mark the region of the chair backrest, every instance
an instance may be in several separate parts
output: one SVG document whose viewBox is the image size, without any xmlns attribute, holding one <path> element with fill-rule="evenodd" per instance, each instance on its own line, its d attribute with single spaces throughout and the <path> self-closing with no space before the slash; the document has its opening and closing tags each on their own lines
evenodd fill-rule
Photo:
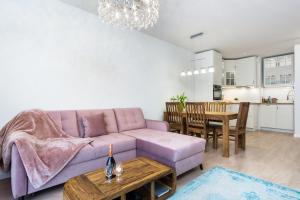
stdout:
<svg viewBox="0 0 300 200">
<path fill-rule="evenodd" d="M 180 110 L 179 102 L 166 102 L 166 109 L 167 115 L 167 119 L 166 119 L 168 123 L 174 123 L 181 124 L 182 120 L 182 112 Z"/>
<path fill-rule="evenodd" d="M 211 112 L 226 112 L 226 103 L 224 102 L 206 102 L 205 106 L 205 110 Z"/>
<path fill-rule="evenodd" d="M 205 109 L 205 103 L 203 102 L 187 102 L 186 105 L 186 113 L 187 117 L 186 119 L 187 125 L 192 124 L 200 125 L 201 126 L 205 127 L 206 125 Z"/>
<path fill-rule="evenodd" d="M 236 131 L 245 131 L 246 129 L 248 115 L 249 107 L 250 103 L 248 102 L 241 102 L 239 106 L 239 110 L 238 114 L 236 127 Z"/>
</svg>

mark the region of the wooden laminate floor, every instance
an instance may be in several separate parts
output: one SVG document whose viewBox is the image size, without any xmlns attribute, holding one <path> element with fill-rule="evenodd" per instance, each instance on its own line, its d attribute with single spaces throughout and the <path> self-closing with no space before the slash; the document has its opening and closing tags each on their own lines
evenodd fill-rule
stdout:
<svg viewBox="0 0 300 200">
<path fill-rule="evenodd" d="M 225 167 L 267 180 L 288 186 L 300 190 L 300 138 L 294 138 L 291 134 L 286 134 L 267 132 L 247 132 L 246 152 L 241 151 L 237 156 L 234 153 L 233 143 L 230 144 L 231 148 L 230 150 L 231 154 L 230 158 L 226 158 L 222 157 L 222 145 L 220 140 L 219 143 L 219 148 L 216 150 L 212 149 L 211 141 L 208 147 L 208 151 L 205 155 L 204 171 L 202 171 L 198 168 L 192 170 L 182 175 L 178 179 L 178 189 L 187 183 L 200 175 L 207 170 L 217 165 Z M 40 200 L 57 200 L 62 199 L 62 185 L 50 189 L 39 192 L 27 198 L 27 199 Z M 10 179 L 0 180 L 0 200 L 8 199 L 12 199 L 10 188 Z"/>
</svg>

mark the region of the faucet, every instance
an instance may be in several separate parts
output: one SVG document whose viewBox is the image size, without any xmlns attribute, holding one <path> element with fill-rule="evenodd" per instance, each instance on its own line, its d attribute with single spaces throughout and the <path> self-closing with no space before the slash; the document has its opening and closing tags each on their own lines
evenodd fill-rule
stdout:
<svg viewBox="0 0 300 200">
<path fill-rule="evenodd" d="M 294 89 L 292 89 L 288 92 L 287 96 L 287 100 L 288 102 L 291 98 L 294 102 L 295 92 L 294 94 Z"/>
</svg>

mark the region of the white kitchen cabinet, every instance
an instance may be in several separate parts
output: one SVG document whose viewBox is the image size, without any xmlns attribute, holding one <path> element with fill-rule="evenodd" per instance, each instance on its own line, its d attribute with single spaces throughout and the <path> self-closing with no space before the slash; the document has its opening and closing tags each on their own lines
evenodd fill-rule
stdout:
<svg viewBox="0 0 300 200">
<path fill-rule="evenodd" d="M 276 126 L 276 119 L 277 105 L 261 105 L 260 108 L 259 113 L 259 117 L 260 127 L 273 128 L 277 127 Z"/>
<path fill-rule="evenodd" d="M 278 105 L 277 108 L 277 127 L 280 129 L 290 130 L 294 130 L 294 109 L 293 105 Z"/>
<path fill-rule="evenodd" d="M 236 71 L 236 61 L 234 60 L 224 60 L 224 85 L 228 86 L 232 86 L 236 85 L 235 77 Z"/>
<path fill-rule="evenodd" d="M 214 61 L 213 62 L 214 69 L 213 78 L 213 83 L 216 85 L 222 85 L 223 73 L 223 66 L 222 55 L 219 53 L 214 51 L 213 56 Z"/>
<path fill-rule="evenodd" d="M 265 58 L 263 60 L 263 75 L 264 85 L 265 87 L 292 86 L 294 83 L 294 63 L 293 65 L 294 55 L 292 54 L 287 54 L 289 55 L 284 55 Z"/>
<path fill-rule="evenodd" d="M 195 69 L 202 70 L 200 69 L 204 69 L 208 70 L 208 68 L 212 67 L 214 68 L 214 72 L 208 72 L 205 74 L 207 77 L 207 74 L 212 73 L 213 75 L 213 84 L 218 85 L 222 85 L 222 78 L 223 66 L 222 55 L 216 51 L 214 50 L 211 50 L 207 51 L 195 54 Z"/>
<path fill-rule="evenodd" d="M 255 86 L 257 81 L 257 67 L 256 63 L 257 61 L 257 57 L 247 57 L 249 58 L 245 58 L 236 60 L 237 64 L 236 65 L 236 85 L 239 86 Z"/>
<path fill-rule="evenodd" d="M 195 64 L 197 68 L 207 67 L 209 66 L 213 66 L 213 61 L 214 63 L 213 56 L 213 50 L 209 51 L 207 51 L 195 54 Z"/>
<path fill-rule="evenodd" d="M 293 131 L 294 129 L 294 109 L 292 104 L 274 104 L 270 105 L 260 105 L 260 111 L 259 120 L 260 128 L 263 129 L 276 129 L 289 131 Z"/>
<path fill-rule="evenodd" d="M 235 85 L 236 86 L 256 86 L 257 84 L 257 57 L 249 57 L 247 58 L 236 59 L 230 60 L 224 60 L 224 85 L 229 86 Z"/>
</svg>

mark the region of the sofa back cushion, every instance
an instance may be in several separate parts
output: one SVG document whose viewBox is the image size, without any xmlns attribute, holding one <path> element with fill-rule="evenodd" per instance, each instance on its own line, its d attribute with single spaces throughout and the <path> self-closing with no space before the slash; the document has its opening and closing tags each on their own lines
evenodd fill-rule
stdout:
<svg viewBox="0 0 300 200">
<path fill-rule="evenodd" d="M 66 132 L 68 134 L 75 137 L 80 137 L 79 131 L 78 128 L 76 112 L 75 110 L 70 110 L 66 111 L 60 111 L 61 116 L 62 130 Z"/>
<path fill-rule="evenodd" d="M 69 135 L 76 137 L 80 137 L 78 128 L 76 112 L 75 110 L 68 110 L 64 111 L 47 111 L 48 114 L 63 131 Z"/>
<path fill-rule="evenodd" d="M 119 132 L 120 132 L 137 129 L 146 128 L 146 123 L 142 110 L 139 108 L 116 108 L 118 109 L 114 109 L 118 126 Z"/>
<path fill-rule="evenodd" d="M 60 111 L 47 111 L 47 113 L 50 117 L 56 124 L 57 125 L 58 125 L 61 130 L 62 128 L 61 118 Z"/>
<path fill-rule="evenodd" d="M 114 112 L 112 109 L 96 109 L 94 110 L 77 110 L 77 118 L 79 127 L 80 137 L 84 137 L 84 127 L 82 123 L 82 117 L 85 116 L 97 115 L 102 114 L 104 115 L 104 119 L 105 125 L 106 133 L 116 133 L 118 132 L 118 128 Z"/>
<path fill-rule="evenodd" d="M 106 125 L 104 119 L 104 115 L 102 112 L 101 114 L 85 116 L 82 116 L 82 124 L 84 128 L 84 137 L 94 137 L 104 135 L 106 134 Z"/>
</svg>

